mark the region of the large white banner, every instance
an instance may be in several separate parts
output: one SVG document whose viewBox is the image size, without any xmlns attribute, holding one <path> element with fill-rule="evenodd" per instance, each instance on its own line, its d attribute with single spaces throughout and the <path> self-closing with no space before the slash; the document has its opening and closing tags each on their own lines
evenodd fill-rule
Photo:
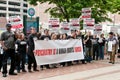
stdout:
<svg viewBox="0 0 120 80">
<path fill-rule="evenodd" d="M 35 52 L 34 50 L 36 60 L 38 65 L 50 64 L 63 62 L 76 60 L 80 60 L 84 59 L 83 51 L 82 42 L 83 41 L 79 40 L 75 39 L 77 40 L 57 40 L 41 41 L 42 40 L 35 41 Z"/>
</svg>

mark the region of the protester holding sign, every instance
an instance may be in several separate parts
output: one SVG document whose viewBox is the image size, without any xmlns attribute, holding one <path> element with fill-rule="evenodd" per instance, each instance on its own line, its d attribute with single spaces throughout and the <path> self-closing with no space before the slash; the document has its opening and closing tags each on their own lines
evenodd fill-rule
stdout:
<svg viewBox="0 0 120 80">
<path fill-rule="evenodd" d="M 98 60 L 99 54 L 99 47 L 97 35 L 93 35 L 92 43 L 93 49 L 92 48 L 93 52 L 93 60 Z"/>
<path fill-rule="evenodd" d="M 92 40 L 91 32 L 88 32 L 84 39 L 85 48 L 86 54 L 86 58 L 87 62 L 91 62 L 92 60 L 92 52 L 91 54 L 92 46 L 92 42 L 91 38 Z"/>
<path fill-rule="evenodd" d="M 17 70 L 19 74 L 20 72 L 20 66 L 22 68 L 22 72 L 26 72 L 25 67 L 26 58 L 27 44 L 27 40 L 26 42 L 25 37 L 23 33 L 22 33 L 18 35 L 20 35 L 20 36 L 18 40 L 16 40 L 16 49 L 18 56 L 19 60 L 17 64 L 18 64 L 17 66 Z"/>
<path fill-rule="evenodd" d="M 117 48 L 116 50 L 117 46 L 116 48 L 117 44 L 117 41 L 115 37 L 114 38 L 114 33 L 112 32 L 109 33 L 108 46 L 108 52 L 110 55 L 110 62 L 108 62 L 114 64 L 115 62 L 115 56 L 116 52 Z"/>
<path fill-rule="evenodd" d="M 104 34 L 101 34 L 99 40 L 98 39 L 99 47 L 99 54 L 100 60 L 103 60 L 104 58 L 104 51 L 105 41 Z"/>
</svg>

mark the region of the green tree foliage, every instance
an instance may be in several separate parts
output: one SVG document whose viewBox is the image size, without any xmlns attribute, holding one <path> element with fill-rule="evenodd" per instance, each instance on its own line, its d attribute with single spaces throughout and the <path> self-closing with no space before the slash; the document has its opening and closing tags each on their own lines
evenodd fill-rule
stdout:
<svg viewBox="0 0 120 80">
<path fill-rule="evenodd" d="M 55 17 L 60 18 L 61 21 L 64 21 L 65 20 L 69 22 L 69 19 L 72 18 L 79 18 L 81 16 L 81 12 L 82 8 L 88 8 L 86 7 L 92 8 L 92 18 L 95 18 L 95 22 L 98 23 L 106 21 L 106 20 L 111 21 L 111 19 L 109 19 L 107 13 L 110 12 L 115 13 L 119 11 L 120 11 L 120 0 L 27 0 L 31 3 L 29 4 L 37 5 L 37 1 L 38 2 L 42 3 L 40 4 L 48 2 L 50 4 L 55 4 L 56 6 L 48 8 L 45 12 L 49 12 L 51 15 L 51 17 Z"/>
</svg>

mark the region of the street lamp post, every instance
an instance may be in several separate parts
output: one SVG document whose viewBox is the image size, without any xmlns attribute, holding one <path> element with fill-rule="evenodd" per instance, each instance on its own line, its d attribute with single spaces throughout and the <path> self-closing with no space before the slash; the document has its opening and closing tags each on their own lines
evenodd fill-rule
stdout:
<svg viewBox="0 0 120 80">
<path fill-rule="evenodd" d="M 114 13 L 113 23 L 113 27 L 115 27 L 115 15 Z"/>
</svg>

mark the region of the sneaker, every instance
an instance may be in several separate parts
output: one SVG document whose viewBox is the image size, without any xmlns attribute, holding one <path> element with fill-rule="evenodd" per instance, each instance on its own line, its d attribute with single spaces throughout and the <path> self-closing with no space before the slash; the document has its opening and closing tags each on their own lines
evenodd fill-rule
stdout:
<svg viewBox="0 0 120 80">
<path fill-rule="evenodd" d="M 27 71 L 31 73 L 33 71 L 29 70 Z"/>
<path fill-rule="evenodd" d="M 22 70 L 22 72 L 28 72 L 26 70 Z"/>
<path fill-rule="evenodd" d="M 3 77 L 7 77 L 7 75 L 5 74 L 3 74 Z"/>
<path fill-rule="evenodd" d="M 17 70 L 18 73 L 20 73 L 20 70 Z"/>
<path fill-rule="evenodd" d="M 34 69 L 34 71 L 38 71 L 40 70 Z"/>
<path fill-rule="evenodd" d="M 45 70 L 42 68 L 40 68 L 40 70 Z"/>
<path fill-rule="evenodd" d="M 9 73 L 9 75 L 17 75 L 17 73 Z"/>
<path fill-rule="evenodd" d="M 112 64 L 115 64 L 113 61 Z"/>
</svg>

